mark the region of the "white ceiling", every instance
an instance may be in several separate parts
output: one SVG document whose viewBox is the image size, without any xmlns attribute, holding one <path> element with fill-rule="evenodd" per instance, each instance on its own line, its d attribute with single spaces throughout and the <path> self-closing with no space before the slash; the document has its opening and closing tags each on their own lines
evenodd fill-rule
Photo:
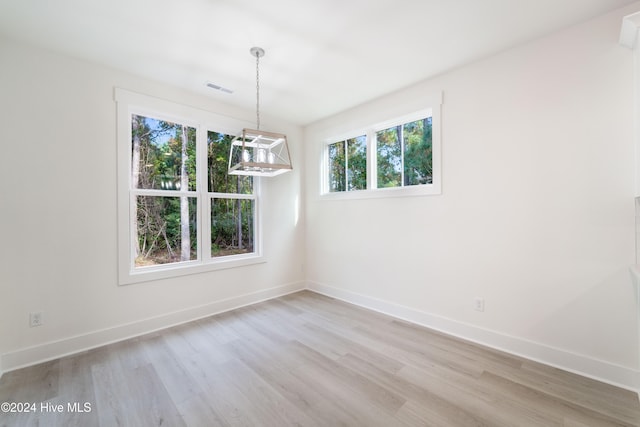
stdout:
<svg viewBox="0 0 640 427">
<path fill-rule="evenodd" d="M 630 0 L 0 0 L 0 32 L 8 36 L 195 91 L 234 105 L 255 109 L 255 59 L 248 51 L 253 46 L 262 46 L 267 55 L 260 60 L 261 110 L 265 115 L 280 117 L 296 124 L 307 124 L 450 69 L 634 2 Z M 234 90 L 231 94 L 205 88 L 206 81 Z"/>
</svg>

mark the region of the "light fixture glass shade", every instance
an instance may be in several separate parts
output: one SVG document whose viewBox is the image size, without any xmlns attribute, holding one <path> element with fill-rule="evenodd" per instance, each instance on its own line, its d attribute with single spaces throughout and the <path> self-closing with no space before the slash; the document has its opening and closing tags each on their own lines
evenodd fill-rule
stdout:
<svg viewBox="0 0 640 427">
<path fill-rule="evenodd" d="M 228 175 L 241 175 L 262 176 L 269 177 L 278 175 L 292 170 L 292 164 L 286 135 L 245 128 L 240 135 L 232 141 L 230 150 Z"/>
</svg>

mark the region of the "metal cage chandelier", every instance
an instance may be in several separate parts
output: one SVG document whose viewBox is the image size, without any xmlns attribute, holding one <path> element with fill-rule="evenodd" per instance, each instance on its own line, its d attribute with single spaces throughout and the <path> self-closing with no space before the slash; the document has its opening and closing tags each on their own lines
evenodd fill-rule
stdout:
<svg viewBox="0 0 640 427">
<path fill-rule="evenodd" d="M 252 47 L 249 52 L 256 58 L 256 113 L 257 129 L 244 129 L 231 143 L 228 174 L 233 175 L 245 175 L 270 177 L 278 175 L 292 170 L 292 164 L 286 134 L 260 131 L 259 60 L 266 53 L 261 47 Z"/>
</svg>

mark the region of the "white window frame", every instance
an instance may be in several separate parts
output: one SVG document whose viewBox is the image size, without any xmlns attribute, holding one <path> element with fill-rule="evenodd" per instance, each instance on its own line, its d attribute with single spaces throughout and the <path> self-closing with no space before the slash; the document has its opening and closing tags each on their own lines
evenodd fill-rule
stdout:
<svg viewBox="0 0 640 427">
<path fill-rule="evenodd" d="M 207 162 L 207 132 L 211 131 L 234 135 L 243 128 L 250 127 L 251 123 L 169 101 L 133 92 L 117 87 L 114 93 L 117 109 L 118 213 L 118 270 L 119 284 L 124 285 L 249 265 L 265 262 L 262 243 L 262 227 L 260 203 L 260 188 L 261 180 L 258 176 L 253 179 L 253 194 L 249 195 L 229 193 L 219 193 L 209 192 L 206 184 Z M 131 183 L 131 152 L 132 136 L 131 115 L 135 114 L 187 125 L 196 129 L 197 170 L 196 179 L 196 191 L 180 192 L 182 191 L 133 189 Z M 197 259 L 188 261 L 136 268 L 134 261 L 134 239 L 132 226 L 136 213 L 135 204 L 137 195 L 166 196 L 183 196 L 196 197 L 198 206 L 197 215 Z M 254 253 L 212 257 L 210 244 L 211 226 L 211 202 L 212 198 L 254 199 Z"/>
<path fill-rule="evenodd" d="M 322 160 L 320 186 L 320 199 L 323 200 L 395 197 L 420 196 L 438 195 L 442 193 L 441 128 L 441 110 L 442 96 L 440 93 L 435 99 L 431 107 L 422 109 L 387 120 L 377 122 L 324 140 L 322 146 Z M 378 131 L 413 122 L 427 117 L 432 117 L 432 165 L 433 169 L 432 184 L 427 184 L 382 188 L 377 188 L 377 154 L 376 135 Z M 329 192 L 329 164 L 328 149 L 329 145 L 362 135 L 366 135 L 367 141 L 367 190 L 360 190 Z"/>
</svg>

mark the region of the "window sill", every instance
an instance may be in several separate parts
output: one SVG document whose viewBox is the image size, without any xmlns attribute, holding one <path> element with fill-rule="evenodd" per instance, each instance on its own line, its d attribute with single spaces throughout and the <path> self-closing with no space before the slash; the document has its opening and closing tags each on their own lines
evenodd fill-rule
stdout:
<svg viewBox="0 0 640 427">
<path fill-rule="evenodd" d="M 166 265 L 142 267 L 127 273 L 121 274 L 119 281 L 119 285 L 125 285 L 165 279 L 226 269 L 235 268 L 264 263 L 266 262 L 265 257 L 260 255 L 239 255 L 235 256 L 229 256 L 222 259 L 207 263 L 195 261 L 191 261 Z"/>
<path fill-rule="evenodd" d="M 407 187 L 381 188 L 382 189 L 361 190 L 340 192 L 324 193 L 319 196 L 320 200 L 341 200 L 362 199 L 381 198 L 404 197 L 415 197 L 441 195 L 441 189 L 439 184 L 430 184 L 428 185 L 419 185 Z"/>
</svg>

